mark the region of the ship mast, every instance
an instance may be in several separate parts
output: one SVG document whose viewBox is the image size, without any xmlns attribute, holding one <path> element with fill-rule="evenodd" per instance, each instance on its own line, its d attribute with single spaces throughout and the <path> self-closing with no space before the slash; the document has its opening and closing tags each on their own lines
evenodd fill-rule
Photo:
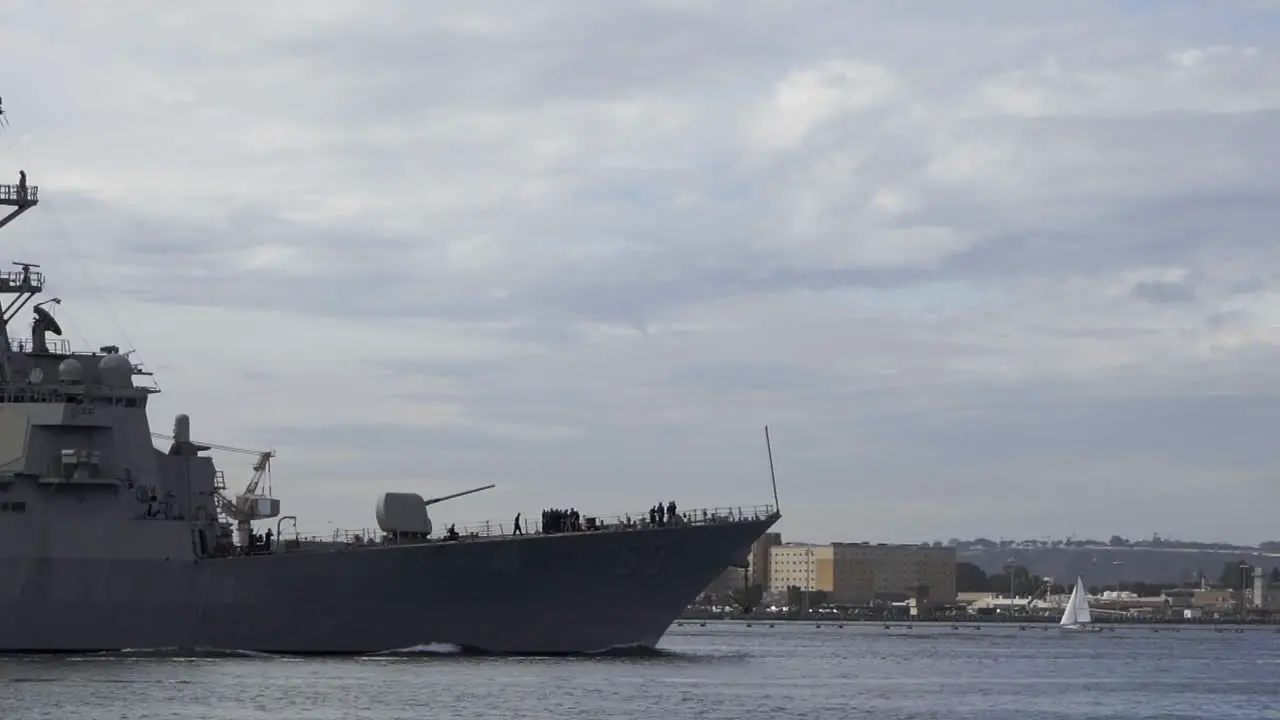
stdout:
<svg viewBox="0 0 1280 720">
<path fill-rule="evenodd" d="M 13 378 L 11 360 L 15 352 L 8 331 L 9 324 L 19 311 L 23 309 L 32 298 L 43 290 L 44 280 L 42 273 L 33 271 L 38 265 L 27 263 L 14 263 L 20 270 L 0 272 L 0 303 L 2 307 L 0 318 L 0 382 L 10 382 Z M 0 229 L 39 203 L 38 186 L 28 186 L 25 172 L 20 170 L 18 184 L 0 184 L 0 207 L 11 208 L 6 215 L 0 218 Z"/>
</svg>

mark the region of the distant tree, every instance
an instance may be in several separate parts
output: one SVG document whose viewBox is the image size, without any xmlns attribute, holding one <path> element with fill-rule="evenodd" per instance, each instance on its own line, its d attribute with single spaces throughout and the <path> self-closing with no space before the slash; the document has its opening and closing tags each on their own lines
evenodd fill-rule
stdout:
<svg viewBox="0 0 1280 720">
<path fill-rule="evenodd" d="M 1003 595 L 1007 595 L 1011 590 L 1015 596 L 1024 597 L 1032 595 L 1043 586 L 1043 581 L 1040 577 L 1032 575 L 1026 567 L 1020 566 L 1014 566 L 1011 571 L 1012 581 L 1009 573 L 1001 573 L 988 576 L 986 586 L 986 591 Z"/>
<path fill-rule="evenodd" d="M 1175 582 L 1145 582 L 1142 581 L 1133 583 L 1132 591 L 1143 597 L 1155 597 L 1163 595 L 1166 591 L 1176 589 L 1179 585 Z"/>
<path fill-rule="evenodd" d="M 1112 547 L 1122 547 L 1130 544 L 1126 538 L 1118 535 L 1112 535 L 1108 544 Z"/>
<path fill-rule="evenodd" d="M 1027 568 L 1023 566 L 1015 566 L 1012 571 L 1015 596 L 1028 596 L 1034 593 L 1040 588 L 1042 581 L 1038 576 L 1033 576 Z"/>
<path fill-rule="evenodd" d="M 807 593 L 808 608 L 812 609 L 824 604 L 827 600 L 827 592 L 819 590 L 813 590 L 806 593 L 799 586 L 791 586 L 787 588 L 787 603 L 794 610 L 799 610 L 804 604 L 804 598 Z"/>
<path fill-rule="evenodd" d="M 1102 590 L 1114 590 L 1122 592 L 1129 592 L 1141 597 L 1156 597 L 1162 594 L 1164 589 L 1165 585 L 1161 584 L 1149 583 L 1141 581 L 1134 582 L 1122 582 L 1112 586 L 1104 586 Z"/>
<path fill-rule="evenodd" d="M 959 561 L 956 565 L 955 575 L 957 592 L 980 592 L 989 591 L 988 576 L 982 569 L 973 563 Z"/>
<path fill-rule="evenodd" d="M 1259 549 L 1265 551 L 1273 552 L 1276 551 L 1280 551 L 1280 541 L 1267 541 L 1259 544 Z"/>
<path fill-rule="evenodd" d="M 1242 566 L 1249 566 L 1248 561 L 1241 559 L 1226 562 L 1218 579 L 1218 583 L 1220 587 L 1232 589 L 1239 589 L 1248 581 Z"/>
</svg>

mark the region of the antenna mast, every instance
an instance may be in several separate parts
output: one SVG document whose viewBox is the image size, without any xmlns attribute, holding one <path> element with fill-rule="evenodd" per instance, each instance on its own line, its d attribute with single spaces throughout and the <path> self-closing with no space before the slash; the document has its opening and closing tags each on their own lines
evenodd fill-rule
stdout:
<svg viewBox="0 0 1280 720">
<path fill-rule="evenodd" d="M 21 270 L 0 272 L 0 296 L 15 296 L 3 306 L 3 313 L 0 317 L 0 381 L 12 381 L 11 359 L 14 352 L 8 332 L 9 321 L 37 294 L 43 290 L 44 282 L 42 273 L 33 270 L 37 265 L 26 263 L 15 263 Z M 25 212 L 39 203 L 38 187 L 28 185 L 25 171 L 19 170 L 17 184 L 0 184 L 0 207 L 13 208 L 0 219 L 0 229 Z M 4 109 L 0 105 L 0 114 Z"/>
<path fill-rule="evenodd" d="M 771 479 L 774 501 L 775 512 L 780 513 L 780 505 L 778 499 L 777 487 L 771 448 L 771 445 L 768 426 L 766 425 L 764 429 Z"/>
<path fill-rule="evenodd" d="M 0 206 L 5 206 L 13 208 L 7 215 L 0 219 L 0 229 L 27 210 L 38 204 L 38 188 L 33 186 L 28 187 L 25 171 L 19 170 L 17 185 L 0 184 Z M 2 98 L 0 98 L 0 126 L 8 126 L 4 111 Z"/>
</svg>

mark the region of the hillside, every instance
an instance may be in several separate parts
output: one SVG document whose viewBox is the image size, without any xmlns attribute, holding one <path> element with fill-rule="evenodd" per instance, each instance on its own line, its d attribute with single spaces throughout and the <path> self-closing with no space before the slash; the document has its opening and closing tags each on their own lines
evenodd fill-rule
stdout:
<svg viewBox="0 0 1280 720">
<path fill-rule="evenodd" d="M 1087 545 L 1083 546 L 1035 547 L 957 547 L 957 561 L 974 563 L 988 574 L 1001 573 L 1009 562 L 1026 567 L 1031 573 L 1061 581 L 1080 575 L 1090 585 L 1107 585 L 1121 582 L 1178 583 L 1190 580 L 1202 572 L 1212 581 L 1218 578 L 1225 563 L 1237 560 L 1243 560 L 1268 571 L 1280 565 L 1280 552 L 1260 550 L 1256 548 L 1216 549 L 1161 547 L 1116 547 L 1108 545 Z"/>
</svg>

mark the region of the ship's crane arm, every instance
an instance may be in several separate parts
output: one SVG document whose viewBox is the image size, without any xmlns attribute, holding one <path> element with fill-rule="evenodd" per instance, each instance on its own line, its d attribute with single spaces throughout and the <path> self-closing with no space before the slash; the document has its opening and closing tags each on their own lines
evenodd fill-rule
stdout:
<svg viewBox="0 0 1280 720">
<path fill-rule="evenodd" d="M 267 455 L 274 458 L 276 454 L 274 450 L 265 452 L 260 450 L 249 449 L 206 443 L 193 443 L 211 450 L 257 456 Z M 172 441 L 175 439 L 172 435 L 152 432 L 151 436 L 156 439 Z"/>
<path fill-rule="evenodd" d="M 275 450 L 270 451 L 263 451 L 258 453 L 258 458 L 253 467 L 254 473 L 242 494 L 246 496 L 251 496 L 256 494 L 263 479 L 269 477 L 270 471 L 270 459 L 275 456 Z"/>
<path fill-rule="evenodd" d="M 219 512 L 228 519 L 236 519 L 237 511 L 234 502 L 229 499 L 224 495 L 219 492 L 214 492 L 212 496 Z"/>
</svg>

